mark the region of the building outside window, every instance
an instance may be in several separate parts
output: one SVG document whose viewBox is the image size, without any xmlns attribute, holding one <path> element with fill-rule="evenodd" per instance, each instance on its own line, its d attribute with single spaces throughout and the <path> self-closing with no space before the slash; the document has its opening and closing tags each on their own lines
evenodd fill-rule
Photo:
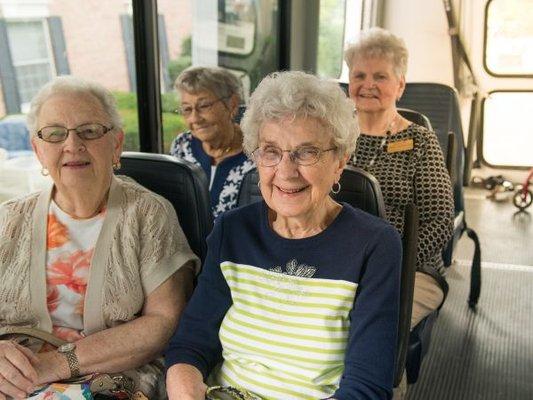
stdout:
<svg viewBox="0 0 533 400">
<path fill-rule="evenodd" d="M 12 63 L 16 77 L 21 112 L 27 112 L 31 99 L 43 85 L 55 76 L 55 69 L 49 44 L 49 36 L 47 33 L 47 23 L 43 20 L 28 20 L 24 21 L 7 21 L 7 33 Z"/>
</svg>

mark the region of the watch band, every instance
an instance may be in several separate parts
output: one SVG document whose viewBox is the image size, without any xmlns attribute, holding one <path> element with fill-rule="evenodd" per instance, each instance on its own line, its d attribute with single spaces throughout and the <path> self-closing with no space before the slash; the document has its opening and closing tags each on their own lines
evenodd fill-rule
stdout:
<svg viewBox="0 0 533 400">
<path fill-rule="evenodd" d="M 70 370 L 70 378 L 74 378 L 80 376 L 80 368 L 78 359 L 75 350 L 76 346 L 72 343 L 68 343 L 63 345 L 58 348 L 58 352 L 66 357 L 67 362 Z"/>
<path fill-rule="evenodd" d="M 80 375 L 80 371 L 79 362 L 74 350 L 64 353 L 67 359 L 68 365 L 70 369 L 71 374 L 71 378 L 77 377 Z"/>
</svg>

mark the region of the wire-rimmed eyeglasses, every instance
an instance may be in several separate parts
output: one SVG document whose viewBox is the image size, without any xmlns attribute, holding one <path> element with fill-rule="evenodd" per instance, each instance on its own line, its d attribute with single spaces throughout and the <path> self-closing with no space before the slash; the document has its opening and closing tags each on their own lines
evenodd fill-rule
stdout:
<svg viewBox="0 0 533 400">
<path fill-rule="evenodd" d="M 74 131 L 81 140 L 94 140 L 100 138 L 113 129 L 113 127 L 107 127 L 99 123 L 90 123 L 88 124 L 83 124 L 77 127 L 69 129 L 61 126 L 47 126 L 42 128 L 37 132 L 37 136 L 44 141 L 51 143 L 57 143 L 64 142 L 67 138 L 70 131 Z"/>
<path fill-rule="evenodd" d="M 190 116 L 194 110 L 198 114 L 204 114 L 210 110 L 217 102 L 225 100 L 231 96 L 227 96 L 225 97 L 221 97 L 211 101 L 200 101 L 194 105 L 183 105 L 174 111 L 186 118 Z"/>
<path fill-rule="evenodd" d="M 292 150 L 284 150 L 276 146 L 269 145 L 265 146 L 259 147 L 252 152 L 252 155 L 256 163 L 265 167 L 272 167 L 278 165 L 281 161 L 283 157 L 283 153 L 288 153 L 291 161 L 301 166 L 309 166 L 317 163 L 320 159 L 323 153 L 336 150 L 336 147 L 332 147 L 327 149 L 323 149 L 313 146 L 302 146 Z"/>
</svg>

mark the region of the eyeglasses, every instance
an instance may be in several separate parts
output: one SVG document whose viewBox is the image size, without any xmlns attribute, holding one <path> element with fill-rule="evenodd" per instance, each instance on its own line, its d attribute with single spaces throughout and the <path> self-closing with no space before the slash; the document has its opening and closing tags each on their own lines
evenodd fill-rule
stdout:
<svg viewBox="0 0 533 400">
<path fill-rule="evenodd" d="M 51 143 L 57 143 L 64 142 L 67 138 L 70 131 L 74 131 L 81 140 L 94 140 L 100 138 L 113 129 L 113 127 L 107 127 L 98 123 L 92 123 L 90 124 L 84 124 L 77 127 L 69 129 L 61 126 L 50 126 L 44 127 L 37 132 L 37 136 L 44 141 Z"/>
<path fill-rule="evenodd" d="M 212 101 L 201 101 L 193 106 L 189 105 L 184 105 L 177 109 L 175 112 L 187 118 L 192 114 L 193 110 L 195 110 L 197 114 L 204 114 L 210 110 L 215 103 L 226 99 L 230 97 L 228 96 L 222 97 Z"/>
<path fill-rule="evenodd" d="M 314 146 L 305 146 L 299 147 L 293 150 L 283 150 L 280 148 L 275 146 L 267 145 L 268 146 L 259 147 L 251 153 L 257 164 L 266 167 L 272 167 L 278 165 L 281 161 L 285 152 L 289 154 L 290 160 L 300 166 L 309 166 L 317 163 L 324 152 L 333 151 L 337 149 L 334 147 L 323 150 Z"/>
</svg>

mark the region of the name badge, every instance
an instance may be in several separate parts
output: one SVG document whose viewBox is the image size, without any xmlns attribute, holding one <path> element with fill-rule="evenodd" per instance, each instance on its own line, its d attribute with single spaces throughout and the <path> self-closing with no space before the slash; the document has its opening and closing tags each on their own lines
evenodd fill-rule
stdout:
<svg viewBox="0 0 533 400">
<path fill-rule="evenodd" d="M 413 139 L 404 139 L 406 140 L 402 140 L 388 143 L 387 148 L 387 153 L 393 153 L 406 151 L 411 150 L 414 148 L 414 143 Z"/>
</svg>

